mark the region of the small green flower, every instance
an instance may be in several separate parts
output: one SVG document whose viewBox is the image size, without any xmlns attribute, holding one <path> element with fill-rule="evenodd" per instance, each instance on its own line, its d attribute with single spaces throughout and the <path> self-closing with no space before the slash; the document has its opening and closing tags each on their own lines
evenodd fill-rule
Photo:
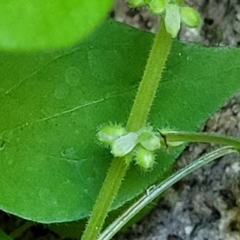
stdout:
<svg viewBox="0 0 240 240">
<path fill-rule="evenodd" d="M 122 157 L 126 155 L 132 151 L 138 143 L 138 134 L 133 132 L 129 132 L 129 133 L 121 137 L 114 141 L 112 145 L 111 146 L 111 153 L 116 157 Z"/>
<path fill-rule="evenodd" d="M 153 0 L 149 3 L 149 7 L 153 14 L 159 14 L 163 13 L 165 9 L 167 4 L 166 0 Z"/>
<path fill-rule="evenodd" d="M 148 5 L 152 13 L 157 15 L 161 15 L 164 19 L 167 32 L 173 37 L 176 37 L 180 29 L 180 23 L 182 23 L 188 27 L 195 27 L 199 26 L 200 22 L 200 17 L 197 11 L 190 7 L 180 7 L 182 6 L 184 1 L 182 0 L 151 0 Z"/>
<path fill-rule="evenodd" d="M 185 26 L 186 24 L 186 26 L 191 28 L 198 27 L 200 23 L 201 22 L 200 17 L 197 11 L 190 7 L 181 7 L 180 9 L 181 21 Z"/>
<path fill-rule="evenodd" d="M 140 131 L 138 138 L 138 142 L 146 149 L 152 151 L 154 151 L 160 148 L 161 146 L 159 137 L 156 134 L 149 130 L 145 130 L 141 132 Z"/>
<path fill-rule="evenodd" d="M 144 5 L 147 3 L 143 0 L 128 0 L 129 4 L 133 7 L 139 7 Z"/>
<path fill-rule="evenodd" d="M 100 142 L 108 146 L 109 145 L 110 145 L 118 138 L 126 134 L 127 133 L 125 129 L 125 128 L 121 127 L 123 126 L 117 125 L 107 125 L 103 127 L 102 127 L 100 131 L 97 133 L 97 137 Z"/>
<path fill-rule="evenodd" d="M 136 150 L 136 162 L 139 166 L 145 170 L 152 168 L 155 162 L 155 157 L 154 152 L 148 150 L 141 146 L 139 146 Z"/>
</svg>

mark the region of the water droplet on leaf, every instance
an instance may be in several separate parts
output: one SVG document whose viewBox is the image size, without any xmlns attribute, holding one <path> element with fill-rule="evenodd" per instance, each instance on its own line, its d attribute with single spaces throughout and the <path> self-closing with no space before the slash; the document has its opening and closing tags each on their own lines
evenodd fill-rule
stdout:
<svg viewBox="0 0 240 240">
<path fill-rule="evenodd" d="M 60 84 L 56 89 L 54 93 L 54 96 L 58 99 L 63 99 L 67 97 L 69 93 L 69 88 L 67 84 Z"/>
<path fill-rule="evenodd" d="M 82 76 L 80 69 L 79 69 L 76 67 L 71 67 L 67 69 L 65 73 L 65 79 L 67 83 L 71 86 L 77 86 L 79 83 L 81 79 L 81 74 Z"/>
</svg>

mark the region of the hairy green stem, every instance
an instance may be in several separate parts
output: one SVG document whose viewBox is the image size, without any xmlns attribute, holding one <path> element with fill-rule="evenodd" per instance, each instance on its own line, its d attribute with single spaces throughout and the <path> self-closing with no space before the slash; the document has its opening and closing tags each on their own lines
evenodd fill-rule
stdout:
<svg viewBox="0 0 240 240">
<path fill-rule="evenodd" d="M 31 227 L 31 225 L 32 227 L 34 223 L 32 222 L 28 221 L 26 222 L 16 229 L 9 235 L 12 239 L 19 238 L 23 233 L 25 231 Z"/>
<path fill-rule="evenodd" d="M 208 133 L 198 132 L 200 133 L 194 132 L 176 132 L 178 131 L 174 132 L 166 133 L 162 134 L 166 139 L 167 142 L 194 142 L 213 143 L 223 145 L 228 145 L 238 150 L 240 150 L 240 140 L 232 137 L 218 135 L 214 133 Z"/>
<path fill-rule="evenodd" d="M 141 83 L 140 84 L 138 90 L 126 127 L 128 131 L 136 131 L 145 126 L 150 109 L 157 90 L 159 80 L 171 46 L 171 36 L 166 31 L 164 21 L 162 21 L 155 37 L 154 41 L 148 60 Z M 81 239 L 84 240 L 92 240 L 96 239 L 101 230 L 110 207 L 121 185 L 121 183 L 127 171 L 128 167 L 123 158 L 114 158 L 108 172 L 95 204 L 91 215 L 85 230 Z"/>
<path fill-rule="evenodd" d="M 155 38 L 148 60 L 144 73 L 142 80 L 139 87 L 137 95 L 135 100 L 127 123 L 127 127 L 129 131 L 137 131 L 146 125 L 147 117 L 151 107 L 153 100 L 155 96 L 159 81 L 170 49 L 172 41 L 171 36 L 167 33 L 165 28 L 164 21 L 161 21 L 161 24 Z"/>
<path fill-rule="evenodd" d="M 203 166 L 216 159 L 223 156 L 237 151 L 231 146 L 226 146 L 228 147 L 223 147 L 205 155 L 182 169 L 175 173 L 165 180 L 159 184 L 155 186 L 155 185 L 148 189 L 145 195 L 143 196 L 133 204 L 121 215 L 111 224 L 103 231 L 97 240 L 108 240 L 112 238 L 120 229 L 145 207 L 156 198 L 171 186 L 189 174 Z"/>
<path fill-rule="evenodd" d="M 104 221 L 106 217 L 115 195 L 117 193 L 123 179 L 127 170 L 127 163 L 126 165 L 123 158 L 114 158 L 108 172 L 101 189 L 95 204 L 87 226 L 81 239 L 84 240 L 92 240 L 96 239 L 104 223 Z"/>
</svg>

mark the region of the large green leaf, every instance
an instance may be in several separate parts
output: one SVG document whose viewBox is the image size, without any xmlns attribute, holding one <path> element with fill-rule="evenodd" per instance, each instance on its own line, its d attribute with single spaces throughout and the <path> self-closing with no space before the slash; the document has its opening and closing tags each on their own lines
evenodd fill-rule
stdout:
<svg viewBox="0 0 240 240">
<path fill-rule="evenodd" d="M 110 7 L 113 0 L 73 0 L 69 1 L 29 0 L 19 1 L 13 0 L 1 0 L 0 5 L 0 49 L 15 50 L 26 50 L 52 48 L 67 46 L 76 42 L 87 34 L 103 19 Z"/>
<path fill-rule="evenodd" d="M 0 128 L 1 149 L 0 154 L 0 190 L 0 206 L 3 210 L 31 220 L 48 223 L 69 221 L 79 219 L 88 216 L 98 193 L 112 157 L 107 149 L 100 148 L 95 140 L 96 128 L 103 123 L 114 122 L 125 123 L 132 105 L 134 96 L 143 71 L 153 38 L 152 34 L 141 32 L 135 29 L 110 21 L 105 21 L 99 28 L 80 44 L 70 49 L 54 52 L 30 54 L 1 54 L 0 67 L 1 82 L 0 91 L 0 107 L 1 111 Z M 240 71 L 240 50 L 224 48 L 204 48 L 197 45 L 174 42 L 163 77 L 149 120 L 156 127 L 164 127 L 169 126 L 182 130 L 196 130 L 224 101 L 235 93 L 240 87 L 239 75 Z M 145 173 L 133 166 L 127 175 L 114 204 L 113 208 L 118 207 L 139 194 L 160 179 L 182 149 L 178 149 L 169 153 L 159 152 L 157 163 L 153 171 Z"/>
</svg>

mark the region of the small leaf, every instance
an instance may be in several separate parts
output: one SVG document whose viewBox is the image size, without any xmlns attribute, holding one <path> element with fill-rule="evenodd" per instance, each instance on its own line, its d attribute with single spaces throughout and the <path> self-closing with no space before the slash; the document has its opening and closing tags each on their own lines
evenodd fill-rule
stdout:
<svg viewBox="0 0 240 240">
<path fill-rule="evenodd" d="M 104 17 L 110 8 L 113 1 L 111 0 L 75 0 L 67 1 L 31 0 L 18 1 L 12 0 L 0 1 L 0 49 L 9 50 L 35 50 L 64 47 L 75 43 L 88 34 Z"/>
</svg>

